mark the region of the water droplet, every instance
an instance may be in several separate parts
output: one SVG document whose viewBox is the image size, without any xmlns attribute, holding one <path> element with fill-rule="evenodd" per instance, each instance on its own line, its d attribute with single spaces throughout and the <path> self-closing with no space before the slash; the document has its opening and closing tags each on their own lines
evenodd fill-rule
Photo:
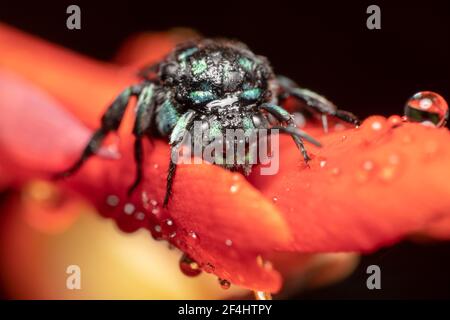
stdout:
<svg viewBox="0 0 450 320">
<path fill-rule="evenodd" d="M 233 184 L 230 188 L 230 192 L 234 194 L 235 193 L 238 191 L 239 187 L 237 184 Z"/>
<path fill-rule="evenodd" d="M 327 162 L 326 160 L 321 160 L 319 164 L 321 168 L 324 168 L 326 166 Z"/>
<path fill-rule="evenodd" d="M 398 165 L 400 163 L 400 159 L 399 155 L 395 154 L 390 154 L 388 157 L 388 162 L 392 165 Z"/>
<path fill-rule="evenodd" d="M 231 285 L 229 281 L 225 279 L 218 278 L 218 281 L 222 289 L 229 289 Z"/>
<path fill-rule="evenodd" d="M 181 258 L 180 257 L 179 266 L 181 271 L 187 276 L 194 277 L 199 275 L 202 271 L 200 267 L 197 262 L 196 262 L 186 254 L 183 254 Z"/>
<path fill-rule="evenodd" d="M 438 94 L 430 91 L 423 91 L 412 96 L 407 102 L 404 109 L 404 113 L 407 120 L 411 122 L 418 122 L 427 125 L 441 127 L 445 125 L 449 116 L 449 112 L 448 105 L 444 98 Z"/>
<path fill-rule="evenodd" d="M 160 211 L 161 210 L 157 207 L 155 207 L 151 210 L 152 214 L 157 215 Z"/>
<path fill-rule="evenodd" d="M 154 228 L 155 231 L 159 233 L 160 233 L 162 229 L 160 225 L 155 225 Z"/>
<path fill-rule="evenodd" d="M 196 232 L 193 231 L 190 231 L 188 232 L 188 236 L 187 240 L 192 244 L 193 244 L 199 241 L 199 237 L 196 233 Z"/>
<path fill-rule="evenodd" d="M 395 176 L 396 172 L 396 168 L 393 166 L 388 166 L 381 168 L 379 175 L 380 179 L 384 181 L 384 182 L 388 182 L 393 180 Z"/>
<path fill-rule="evenodd" d="M 274 196 L 272 199 L 274 203 L 275 201 L 275 204 L 278 200 L 278 197 Z"/>
<path fill-rule="evenodd" d="M 345 141 L 347 138 L 346 134 L 345 136 L 344 134 L 341 138 L 342 141 Z"/>
<path fill-rule="evenodd" d="M 135 208 L 135 206 L 131 203 L 127 203 L 126 205 L 125 203 L 124 210 L 125 214 L 130 215 L 134 212 Z"/>
<path fill-rule="evenodd" d="M 374 166 L 374 162 L 370 160 L 366 160 L 366 162 L 365 160 L 362 166 L 365 171 L 369 171 L 373 170 Z"/>
<path fill-rule="evenodd" d="M 377 131 L 381 130 L 383 127 L 382 123 L 378 121 L 375 121 L 371 123 L 371 126 L 372 130 Z"/>
<path fill-rule="evenodd" d="M 146 209 L 150 208 L 149 207 L 149 199 L 148 195 L 146 191 L 143 191 L 141 194 L 141 198 L 143 207 Z"/>
<path fill-rule="evenodd" d="M 166 222 L 167 225 L 169 226 L 173 226 L 173 221 L 170 219 L 169 218 Z"/>
<path fill-rule="evenodd" d="M 152 199 L 151 198 L 150 203 L 151 205 L 155 207 L 156 205 L 157 207 L 158 203 L 156 200 Z"/>
<path fill-rule="evenodd" d="M 387 120 L 389 124 L 391 127 L 395 127 L 399 125 L 403 122 L 403 118 L 397 115 L 391 115 Z"/>
<path fill-rule="evenodd" d="M 259 254 L 256 258 L 256 263 L 257 261 L 258 266 L 267 270 L 272 270 L 273 268 L 272 262 L 268 261 L 269 260 L 264 260 L 262 256 L 260 255 Z"/>
<path fill-rule="evenodd" d="M 231 245 L 232 247 L 233 241 L 230 239 L 226 239 L 225 241 L 225 245 L 230 247 Z"/>
<path fill-rule="evenodd" d="M 153 166 L 154 169 L 158 169 L 159 168 L 159 164 L 155 163 Z"/>
<path fill-rule="evenodd" d="M 137 220 L 144 220 L 145 216 L 146 215 L 142 212 L 137 212 L 135 216 Z"/>
<path fill-rule="evenodd" d="M 339 175 L 340 173 L 340 169 L 336 167 L 332 169 L 331 168 L 331 173 L 334 175 Z"/>
<path fill-rule="evenodd" d="M 115 195 L 109 195 L 106 200 L 106 203 L 110 206 L 114 207 L 118 205 L 119 203 L 119 198 Z"/>
</svg>

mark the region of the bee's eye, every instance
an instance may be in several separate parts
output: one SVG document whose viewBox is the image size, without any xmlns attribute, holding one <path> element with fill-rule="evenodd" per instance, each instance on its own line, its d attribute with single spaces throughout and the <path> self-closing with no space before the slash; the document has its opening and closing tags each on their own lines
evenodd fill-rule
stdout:
<svg viewBox="0 0 450 320">
<path fill-rule="evenodd" d="M 191 93 L 190 91 L 189 97 L 194 103 L 198 104 L 208 102 L 212 100 L 216 99 L 216 98 L 215 94 L 211 91 L 192 91 Z"/>
<path fill-rule="evenodd" d="M 261 89 L 257 88 L 250 88 L 252 89 L 247 89 L 242 92 L 240 96 L 242 99 L 249 100 L 258 100 L 261 94 Z"/>
</svg>

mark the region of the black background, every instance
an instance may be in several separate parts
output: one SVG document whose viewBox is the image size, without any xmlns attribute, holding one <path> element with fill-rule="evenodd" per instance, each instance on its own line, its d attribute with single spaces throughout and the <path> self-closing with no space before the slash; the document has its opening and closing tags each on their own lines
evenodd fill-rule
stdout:
<svg viewBox="0 0 450 320">
<path fill-rule="evenodd" d="M 299 1 L 246 2 L 242 1 L 177 2 L 133 1 L 87 2 L 73 0 L 50 3 L 41 2 L 2 1 L 0 5 L 0 20 L 37 35 L 99 59 L 110 59 L 125 38 L 136 32 L 162 30 L 178 27 L 194 28 L 206 36 L 236 38 L 246 43 L 257 53 L 268 57 L 277 73 L 289 76 L 302 85 L 325 95 L 342 108 L 353 112 L 362 118 L 374 113 L 386 115 L 401 114 L 405 101 L 417 91 L 426 90 L 435 91 L 450 99 L 449 75 L 450 9 L 449 1 L 426 1 L 414 3 L 403 1 L 392 3 L 376 1 L 347 2 Z M 315 291 L 298 294 L 298 298 L 450 298 L 450 243 L 419 245 L 405 242 L 363 258 L 360 268 L 348 279 L 336 285 Z M 382 290 L 367 290 L 365 269 L 369 264 L 379 264 L 382 270 Z M 367 30 L 366 25 L 366 7 L 372 3 L 381 6 L 381 30 Z M 66 7 L 74 3 L 81 7 L 81 30 L 67 30 L 66 25 Z"/>
</svg>

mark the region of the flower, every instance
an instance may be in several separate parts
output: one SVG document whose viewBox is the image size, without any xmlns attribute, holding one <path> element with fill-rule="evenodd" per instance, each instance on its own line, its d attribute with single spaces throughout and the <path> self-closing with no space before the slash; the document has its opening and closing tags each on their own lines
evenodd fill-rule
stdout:
<svg viewBox="0 0 450 320">
<path fill-rule="evenodd" d="M 127 189 L 134 179 L 133 138 L 130 133 L 133 122 L 133 113 L 128 111 L 120 130 L 120 159 L 108 159 L 98 156 L 90 159 L 77 174 L 59 183 L 62 188 L 78 192 L 91 202 L 103 216 L 112 218 L 123 231 L 130 232 L 146 227 L 156 239 L 165 239 L 182 250 L 199 264 L 203 270 L 238 285 L 258 291 L 277 292 L 281 287 L 282 279 L 275 265 L 263 262 L 276 252 L 303 252 L 310 253 L 347 251 L 368 252 L 393 243 L 413 233 L 428 232 L 441 238 L 449 238 L 450 180 L 450 137 L 447 129 L 426 127 L 416 123 L 398 123 L 398 116 L 387 117 L 373 116 L 365 120 L 360 128 L 343 128 L 339 123 L 327 135 L 314 123 L 306 128 L 323 143 L 323 149 L 308 145 L 313 158 L 307 168 L 291 139 L 280 137 L 280 171 L 274 176 L 252 175 L 248 178 L 209 164 L 180 165 L 174 182 L 173 193 L 168 209 L 160 207 L 165 190 L 169 151 L 167 143 L 161 140 L 145 143 L 145 179 L 133 196 L 127 197 Z M 0 162 L 1 182 L 18 185 L 30 179 L 50 179 L 51 175 L 68 167 L 80 153 L 106 106 L 124 87 L 137 81 L 129 64 L 100 63 L 21 33 L 6 26 L 0 26 Z M 166 48 L 151 56 L 156 59 L 166 52 Z"/>
</svg>

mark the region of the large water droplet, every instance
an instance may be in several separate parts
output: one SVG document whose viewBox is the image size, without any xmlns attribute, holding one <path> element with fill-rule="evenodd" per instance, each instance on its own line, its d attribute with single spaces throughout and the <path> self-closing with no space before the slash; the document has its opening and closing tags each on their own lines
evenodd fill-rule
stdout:
<svg viewBox="0 0 450 320">
<path fill-rule="evenodd" d="M 201 272 L 202 271 L 200 267 L 197 262 L 196 262 L 186 254 L 183 254 L 181 258 L 180 257 L 179 265 L 180 269 L 183 273 L 184 274 L 191 277 L 198 276 Z"/>
<path fill-rule="evenodd" d="M 440 127 L 445 125 L 449 116 L 449 112 L 448 105 L 444 98 L 438 94 L 430 91 L 424 91 L 414 94 L 407 102 L 404 110 L 405 118 L 409 121 L 422 123 L 422 124 Z"/>
</svg>

